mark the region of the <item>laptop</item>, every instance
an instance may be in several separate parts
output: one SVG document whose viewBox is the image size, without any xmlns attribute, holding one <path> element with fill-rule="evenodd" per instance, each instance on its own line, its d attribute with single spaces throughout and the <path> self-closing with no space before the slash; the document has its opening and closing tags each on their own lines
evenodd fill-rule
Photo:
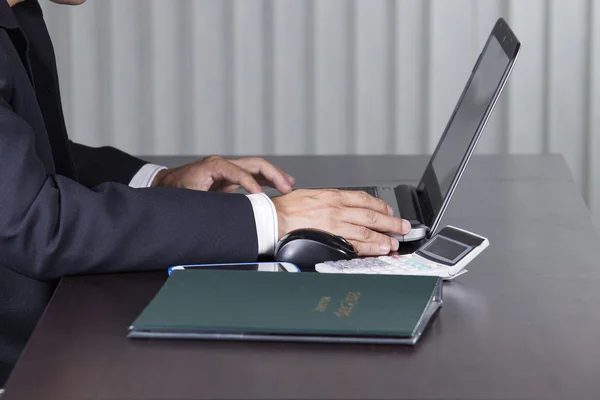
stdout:
<svg viewBox="0 0 600 400">
<path fill-rule="evenodd" d="M 395 187 L 383 186 L 337 188 L 344 190 L 361 190 L 383 200 L 394 209 L 394 215 L 410 221 L 412 225 L 412 231 L 406 235 L 392 235 L 403 243 L 430 238 L 436 230 L 496 104 L 516 62 L 521 44 L 507 23 L 501 18 L 496 22 L 480 55 L 432 156 L 417 186 L 404 184 Z"/>
</svg>

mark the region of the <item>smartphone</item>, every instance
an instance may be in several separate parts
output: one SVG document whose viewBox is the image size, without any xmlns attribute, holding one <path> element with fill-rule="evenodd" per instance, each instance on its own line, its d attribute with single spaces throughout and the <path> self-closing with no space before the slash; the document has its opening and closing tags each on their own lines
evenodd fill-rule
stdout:
<svg viewBox="0 0 600 400">
<path fill-rule="evenodd" d="M 170 267 L 168 270 L 169 276 L 174 270 L 197 269 L 235 270 L 256 271 L 267 272 L 300 272 L 300 269 L 294 264 L 287 262 L 255 262 L 253 263 L 234 263 L 212 264 L 199 264 L 179 265 Z"/>
</svg>

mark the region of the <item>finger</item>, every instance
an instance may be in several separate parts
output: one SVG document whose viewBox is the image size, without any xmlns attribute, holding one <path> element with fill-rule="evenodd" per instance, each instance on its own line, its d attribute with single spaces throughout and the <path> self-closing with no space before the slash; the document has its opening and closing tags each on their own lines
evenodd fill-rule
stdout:
<svg viewBox="0 0 600 400">
<path fill-rule="evenodd" d="M 237 191 L 240 187 L 240 185 L 236 184 L 226 184 L 219 189 L 219 190 L 225 193 L 233 193 Z"/>
<path fill-rule="evenodd" d="M 397 251 L 399 247 L 399 243 L 398 240 L 387 235 L 375 231 L 366 227 L 345 223 L 341 225 L 339 235 L 349 240 L 352 240 L 364 243 L 369 243 L 381 247 L 381 251 L 387 254 L 391 251 Z"/>
<path fill-rule="evenodd" d="M 363 191 L 338 191 L 340 196 L 341 202 L 344 206 L 368 209 L 378 212 L 382 214 L 391 215 L 391 207 L 382 200 L 374 197 Z"/>
<path fill-rule="evenodd" d="M 227 181 L 221 185 L 225 186 L 233 184 L 238 184 L 251 194 L 263 192 L 262 188 L 250 173 L 225 159 L 222 159 L 215 163 L 213 175 L 215 181 Z"/>
<path fill-rule="evenodd" d="M 277 168 L 284 174 L 288 182 L 291 186 L 293 186 L 297 183 L 296 182 L 295 178 L 284 171 L 277 167 L 275 168 Z"/>
<path fill-rule="evenodd" d="M 402 234 L 409 234 L 411 227 L 410 222 L 375 211 L 371 209 L 359 208 L 342 208 L 340 218 L 345 222 L 364 227 L 380 232 Z"/>
<path fill-rule="evenodd" d="M 291 183 L 289 182 L 287 174 L 267 161 L 261 158 L 247 158 L 243 159 L 233 160 L 231 162 L 243 168 L 254 175 L 258 175 L 265 179 L 265 183 L 276 188 L 280 193 L 285 194 L 290 193 L 292 190 Z"/>
<path fill-rule="evenodd" d="M 278 167 L 262 158 L 258 157 L 248 157 L 246 158 L 234 159 L 230 160 L 237 165 L 249 170 L 252 173 L 259 173 L 259 169 L 257 168 L 261 163 L 265 163 L 270 165 L 279 171 L 279 173 L 283 175 L 287 181 L 291 186 L 295 186 L 296 182 L 295 178 Z"/>
<path fill-rule="evenodd" d="M 289 184 L 290 186 L 294 186 L 296 183 L 296 179 L 284 171 L 280 168 L 276 166 L 274 166 L 285 178 Z"/>
<path fill-rule="evenodd" d="M 296 183 L 296 179 L 284 171 L 280 168 L 273 164 L 270 164 L 275 168 L 282 174 L 290 185 L 290 186 L 294 186 Z"/>
<path fill-rule="evenodd" d="M 389 246 L 387 248 L 376 243 L 370 243 L 350 240 L 350 243 L 354 246 L 357 251 L 359 256 L 376 256 L 387 255 L 390 251 Z"/>
</svg>

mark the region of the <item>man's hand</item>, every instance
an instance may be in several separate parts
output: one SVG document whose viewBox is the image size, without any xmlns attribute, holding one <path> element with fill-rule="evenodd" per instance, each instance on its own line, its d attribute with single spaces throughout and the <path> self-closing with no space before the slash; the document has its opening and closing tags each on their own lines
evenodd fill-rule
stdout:
<svg viewBox="0 0 600 400">
<path fill-rule="evenodd" d="M 343 191 L 327 189 L 328 190 L 297 190 L 289 194 L 272 199 L 277 211 L 278 225 L 278 238 L 293 230 L 303 228 L 313 228 L 320 229 L 345 238 L 353 244 L 361 256 L 385 255 L 392 251 L 398 250 L 399 244 L 397 240 L 379 232 L 386 232 L 400 234 L 406 234 L 411 230 L 410 222 L 393 217 L 393 211 L 386 203 L 361 191 Z"/>
<path fill-rule="evenodd" d="M 158 173 L 151 186 L 162 186 L 184 188 L 205 191 L 214 191 L 233 192 L 242 187 L 250 193 L 259 193 L 263 192 L 261 185 L 265 185 L 273 187 L 283 194 L 290 193 L 295 182 L 294 178 L 287 174 L 264 159 L 256 157 L 233 159 L 227 159 L 214 155 L 177 168 L 163 170 Z"/>
</svg>

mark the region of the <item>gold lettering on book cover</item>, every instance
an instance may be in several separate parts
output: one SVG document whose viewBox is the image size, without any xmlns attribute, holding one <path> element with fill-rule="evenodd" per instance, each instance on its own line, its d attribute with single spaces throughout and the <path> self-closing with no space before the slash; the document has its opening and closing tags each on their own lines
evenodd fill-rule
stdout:
<svg viewBox="0 0 600 400">
<path fill-rule="evenodd" d="M 331 300 L 331 297 L 329 296 L 323 296 L 320 300 L 316 307 L 313 311 L 320 312 L 324 312 L 326 309 L 328 305 Z"/>
<path fill-rule="evenodd" d="M 360 292 L 349 292 L 345 298 L 341 301 L 339 309 L 334 313 L 339 317 L 349 317 L 351 314 L 353 309 L 357 304 L 360 297 Z"/>
</svg>

